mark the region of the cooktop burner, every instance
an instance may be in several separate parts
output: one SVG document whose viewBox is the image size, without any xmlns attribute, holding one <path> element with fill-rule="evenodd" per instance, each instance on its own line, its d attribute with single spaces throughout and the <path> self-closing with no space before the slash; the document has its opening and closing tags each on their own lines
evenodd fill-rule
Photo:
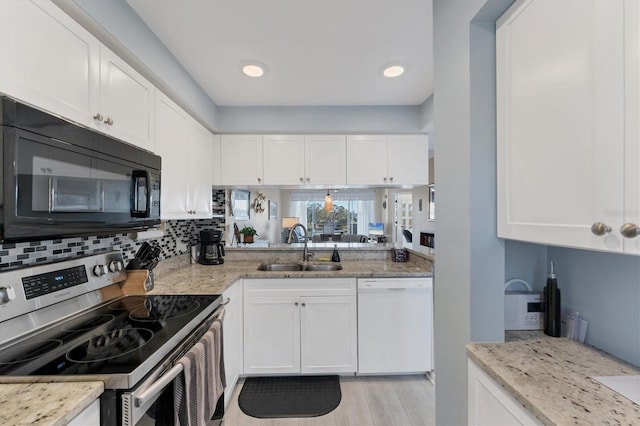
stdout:
<svg viewBox="0 0 640 426">
<path fill-rule="evenodd" d="M 148 295 L 144 296 L 126 296 L 114 302 L 101 306 L 40 332 L 21 342 L 0 350 L 0 375 L 13 376 L 91 374 L 127 374 L 133 371 L 177 333 L 218 299 L 219 295 Z"/>
</svg>

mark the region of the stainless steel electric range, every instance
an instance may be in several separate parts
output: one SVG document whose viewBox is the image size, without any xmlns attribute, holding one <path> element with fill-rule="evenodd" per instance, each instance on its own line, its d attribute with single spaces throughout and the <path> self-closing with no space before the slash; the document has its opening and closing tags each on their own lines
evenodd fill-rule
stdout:
<svg viewBox="0 0 640 426">
<path fill-rule="evenodd" d="M 74 381 L 104 381 L 105 391 L 100 400 L 101 425 L 156 424 L 156 419 L 163 424 L 171 424 L 167 418 L 159 419 L 159 399 L 180 372 L 176 362 L 200 340 L 221 313 L 221 296 L 214 295 L 122 295 L 119 284 L 127 278 L 121 252 L 110 252 L 49 264 L 0 272 L 0 383 Z M 224 396 L 218 402 L 215 418 L 221 423 Z"/>
</svg>

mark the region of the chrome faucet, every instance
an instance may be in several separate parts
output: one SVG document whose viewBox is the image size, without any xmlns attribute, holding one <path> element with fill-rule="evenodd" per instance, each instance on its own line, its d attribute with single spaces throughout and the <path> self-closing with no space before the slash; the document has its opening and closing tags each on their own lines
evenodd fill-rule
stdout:
<svg viewBox="0 0 640 426">
<path fill-rule="evenodd" d="M 310 257 L 314 256 L 314 253 L 308 251 L 308 247 L 307 243 L 308 241 L 307 234 L 307 230 L 304 225 L 300 223 L 296 223 L 290 228 L 287 239 L 287 243 L 291 245 L 292 237 L 296 227 L 301 227 L 304 232 L 304 245 L 303 258 L 303 262 L 307 262 Z"/>
</svg>

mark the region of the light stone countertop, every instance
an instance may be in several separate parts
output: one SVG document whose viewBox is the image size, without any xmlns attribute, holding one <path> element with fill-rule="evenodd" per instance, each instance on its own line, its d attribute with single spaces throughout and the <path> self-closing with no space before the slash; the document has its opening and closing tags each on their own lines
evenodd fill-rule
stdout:
<svg viewBox="0 0 640 426">
<path fill-rule="evenodd" d="M 209 265 L 191 264 L 163 274 L 155 280 L 155 286 L 150 294 L 220 294 L 240 278 L 303 278 L 350 277 L 362 278 L 399 277 L 428 277 L 433 276 L 429 269 L 411 262 L 399 263 L 386 260 L 371 260 L 345 261 L 341 262 L 343 269 L 338 271 L 257 271 L 261 260 L 232 260 L 220 265 Z"/>
<path fill-rule="evenodd" d="M 640 375 L 640 369 L 593 347 L 569 339 L 548 337 L 541 332 L 535 332 L 505 343 L 475 343 L 467 345 L 468 357 L 473 361 L 545 425 L 640 425 L 640 406 L 591 378 L 595 376 Z"/>
<path fill-rule="evenodd" d="M 104 392 L 103 382 L 70 382 L 66 383 L 41 383 L 19 384 L 0 384 L 0 425 L 13 425 L 62 426 L 68 423 Z"/>
</svg>

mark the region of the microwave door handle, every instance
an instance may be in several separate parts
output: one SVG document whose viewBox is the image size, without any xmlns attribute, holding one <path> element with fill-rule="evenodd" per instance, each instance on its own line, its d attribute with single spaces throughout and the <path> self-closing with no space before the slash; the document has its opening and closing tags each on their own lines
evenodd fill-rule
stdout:
<svg viewBox="0 0 640 426">
<path fill-rule="evenodd" d="M 133 170 L 132 175 L 131 209 L 131 217 L 140 217 L 145 218 L 149 217 L 150 213 L 150 176 L 148 171 L 142 170 Z M 143 178 L 145 179 L 145 210 L 143 211 L 139 209 L 138 200 L 139 202 L 138 191 L 138 181 Z"/>
<path fill-rule="evenodd" d="M 54 203 L 54 195 L 55 197 L 53 182 L 52 177 L 49 177 L 48 182 L 49 190 L 48 209 L 48 213 L 51 214 L 52 212 L 53 207 Z"/>
<path fill-rule="evenodd" d="M 147 388 L 139 395 L 135 399 L 135 403 L 136 407 L 142 406 L 148 400 L 163 390 L 165 386 L 175 379 L 183 370 L 183 364 L 178 363 L 169 370 L 156 381 Z"/>
</svg>

